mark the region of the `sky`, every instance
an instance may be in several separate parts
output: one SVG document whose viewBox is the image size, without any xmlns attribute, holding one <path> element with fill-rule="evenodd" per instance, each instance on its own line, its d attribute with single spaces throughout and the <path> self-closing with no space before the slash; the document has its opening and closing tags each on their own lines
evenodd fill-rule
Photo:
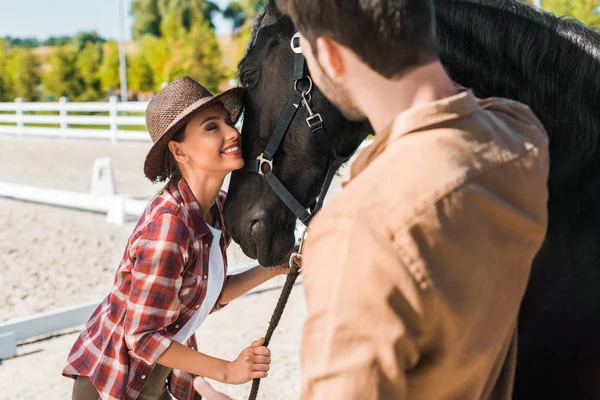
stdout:
<svg viewBox="0 0 600 400">
<path fill-rule="evenodd" d="M 108 39 L 118 40 L 120 35 L 118 18 L 119 14 L 118 5 L 120 0 L 0 0 L 0 37 L 9 36 L 22 38 L 33 37 L 43 40 L 51 36 L 71 36 L 80 31 L 97 31 L 99 35 Z M 121 0 L 126 18 L 126 40 L 131 39 L 131 26 L 133 22 L 129 12 L 132 0 Z M 231 24 L 219 16 L 214 19 L 217 34 L 227 33 L 231 31 Z M 222 8 L 227 4 L 229 0 L 214 0 Z"/>
</svg>

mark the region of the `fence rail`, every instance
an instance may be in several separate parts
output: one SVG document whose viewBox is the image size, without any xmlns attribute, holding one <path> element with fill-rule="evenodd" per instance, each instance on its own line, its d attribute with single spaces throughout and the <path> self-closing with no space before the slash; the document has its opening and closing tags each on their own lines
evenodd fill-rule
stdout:
<svg viewBox="0 0 600 400">
<path fill-rule="evenodd" d="M 19 99 L 11 103 L 0 103 L 0 135 L 27 136 L 109 140 L 114 142 L 119 141 L 151 141 L 145 127 L 145 119 L 143 115 L 126 115 L 130 113 L 145 113 L 148 102 L 118 102 L 114 96 L 107 102 L 87 102 L 69 103 L 66 98 L 61 98 L 59 102 L 45 103 L 27 103 Z M 98 115 L 77 115 L 72 113 L 90 113 Z"/>
</svg>

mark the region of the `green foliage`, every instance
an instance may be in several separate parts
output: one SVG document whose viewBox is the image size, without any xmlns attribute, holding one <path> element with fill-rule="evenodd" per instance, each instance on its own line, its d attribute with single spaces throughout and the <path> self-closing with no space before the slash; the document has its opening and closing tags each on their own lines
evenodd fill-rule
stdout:
<svg viewBox="0 0 600 400">
<path fill-rule="evenodd" d="M 79 96 L 72 98 L 77 101 L 95 101 L 100 100 L 104 97 L 102 91 L 100 77 L 99 73 L 102 59 L 102 48 L 100 44 L 95 44 L 92 42 L 87 42 L 84 47 L 78 55 L 76 63 L 77 72 L 83 84 L 84 90 Z"/>
<path fill-rule="evenodd" d="M 192 15 L 190 30 L 186 31 L 182 22 L 182 16 L 172 11 L 166 15 L 161 24 L 161 33 L 160 37 L 149 35 L 144 36 L 139 42 L 139 49 L 132 62 L 130 76 L 132 89 L 141 91 L 152 90 L 157 91 L 161 89 L 162 85 L 187 74 L 205 85 L 210 91 L 217 91 L 220 83 L 224 80 L 223 68 L 221 64 L 221 53 L 213 30 L 205 19 L 202 13 L 197 12 Z"/>
<path fill-rule="evenodd" d="M 11 47 L 15 47 L 32 48 L 37 47 L 41 44 L 40 43 L 37 38 L 15 38 L 8 36 L 5 39 L 6 43 Z"/>
<path fill-rule="evenodd" d="M 192 26 L 183 45 L 182 52 L 184 57 L 183 68 L 188 75 L 200 82 L 206 87 L 213 92 L 218 91 L 219 86 L 225 77 L 222 65 L 221 66 L 222 55 L 213 30 L 208 22 L 202 14 L 197 13 L 194 19 L 195 21 Z"/>
<path fill-rule="evenodd" d="M 104 47 L 104 54 L 102 62 L 99 69 L 99 77 L 102 91 L 105 93 L 109 93 L 113 92 L 120 87 L 119 52 L 118 43 L 114 41 L 108 41 Z"/>
<path fill-rule="evenodd" d="M 152 44 L 147 41 L 154 41 L 154 37 L 148 35 L 142 39 L 140 50 L 133 57 L 128 69 L 128 83 L 131 90 L 138 92 L 145 92 L 152 91 L 154 87 L 155 76 L 150 62 L 152 55 Z"/>
<path fill-rule="evenodd" d="M 240 0 L 236 1 L 231 1 L 223 12 L 224 17 L 232 21 L 234 29 L 238 28 L 244 25 L 249 18 L 257 15 L 266 3 L 266 0 Z"/>
<path fill-rule="evenodd" d="M 600 1 L 596 0 L 541 0 L 541 7 L 545 10 L 553 13 L 558 16 L 570 16 L 575 18 L 584 24 L 594 28 L 600 28 L 600 14 L 598 10 L 600 6 Z M 528 0 L 528 3 L 532 4 L 534 0 Z"/>
<path fill-rule="evenodd" d="M 134 24 L 132 29 L 133 39 L 140 40 L 146 35 L 150 35 L 160 37 L 163 31 L 162 27 L 164 20 L 174 14 L 177 20 L 180 21 L 181 27 L 187 31 L 190 31 L 194 22 L 196 13 L 201 13 L 204 19 L 209 22 L 210 26 L 214 29 L 211 20 L 214 14 L 220 11 L 219 7 L 213 2 L 208 0 L 134 0 L 131 9 L 131 13 L 134 18 Z"/>
<path fill-rule="evenodd" d="M 211 20 L 215 13 L 222 12 L 213 0 L 133 0 L 131 11 L 134 17 L 133 35 L 138 47 L 128 55 L 128 81 L 130 89 L 136 92 L 157 92 L 165 84 L 184 75 L 189 75 L 216 93 L 222 83 L 235 75 L 234 65 L 243 55 L 250 36 L 248 18 L 256 15 L 265 4 L 266 0 L 239 0 L 231 2 L 223 14 L 233 21 L 235 28 L 242 27 L 232 40 L 222 38 L 221 43 L 227 50 L 227 66 L 223 64 L 222 50 L 219 46 Z M 29 102 L 45 98 L 54 99 L 65 95 L 70 101 L 99 101 L 120 88 L 119 45 L 113 41 L 107 42 L 95 32 L 80 32 L 74 36 L 51 37 L 43 41 L 31 38 L 24 39 L 14 38 L 0 39 L 0 101 L 12 101 L 18 96 Z M 51 51 L 34 49 L 42 46 L 52 47 Z M 44 58 L 44 66 L 40 65 L 37 53 Z"/>
<path fill-rule="evenodd" d="M 95 44 L 102 44 L 106 42 L 106 40 L 98 35 L 94 30 L 93 32 L 80 32 L 75 35 L 71 40 L 72 44 L 80 51 L 85 48 L 88 43 Z"/>
<path fill-rule="evenodd" d="M 229 3 L 226 9 L 224 10 L 223 15 L 226 18 L 231 20 L 233 24 L 233 28 L 236 29 L 244 25 L 247 19 L 247 15 L 239 1 L 234 1 Z"/>
<path fill-rule="evenodd" d="M 68 43 L 72 40 L 72 38 L 68 36 L 63 36 L 59 37 L 50 37 L 43 42 L 42 41 L 42 46 L 49 46 L 51 47 L 56 46 L 60 46 L 64 45 Z"/>
<path fill-rule="evenodd" d="M 147 34 L 155 36 L 160 36 L 160 30 L 161 18 L 158 7 L 158 0 L 133 0 L 131 8 L 131 13 L 134 17 L 134 21 L 132 29 L 133 37 L 135 40 L 140 39 Z"/>
<path fill-rule="evenodd" d="M 7 64 L 9 52 L 8 46 L 4 40 L 0 38 L 0 101 L 10 101 L 14 100 L 14 96 L 12 93 L 12 89 L 8 81 Z"/>
<path fill-rule="evenodd" d="M 55 52 L 50 57 L 48 61 L 49 69 L 44 75 L 42 79 L 43 87 L 45 94 L 58 98 L 63 96 L 73 100 L 79 97 L 84 92 L 84 82 L 77 68 L 77 49 L 70 45 L 66 45 L 57 48 Z"/>
<path fill-rule="evenodd" d="M 39 99 L 38 86 L 40 84 L 39 65 L 39 61 L 35 55 L 26 49 L 20 48 L 14 48 L 11 51 L 6 64 L 6 75 L 8 79 L 8 84 L 11 88 L 11 92 L 15 97 L 19 97 L 26 101 L 35 101 Z"/>
</svg>

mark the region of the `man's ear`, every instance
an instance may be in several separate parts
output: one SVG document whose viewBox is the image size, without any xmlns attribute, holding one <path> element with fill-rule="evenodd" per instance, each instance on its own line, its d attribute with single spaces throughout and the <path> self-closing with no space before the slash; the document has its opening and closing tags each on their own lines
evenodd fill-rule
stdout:
<svg viewBox="0 0 600 400">
<path fill-rule="evenodd" d="M 316 41 L 316 51 L 319 62 L 330 78 L 334 79 L 342 75 L 345 69 L 341 46 L 337 42 L 326 37 L 319 37 Z"/>
<path fill-rule="evenodd" d="M 271 0 L 271 2 L 275 4 L 276 8 L 278 9 L 280 13 L 286 16 L 289 16 L 289 9 L 288 0 Z"/>
</svg>

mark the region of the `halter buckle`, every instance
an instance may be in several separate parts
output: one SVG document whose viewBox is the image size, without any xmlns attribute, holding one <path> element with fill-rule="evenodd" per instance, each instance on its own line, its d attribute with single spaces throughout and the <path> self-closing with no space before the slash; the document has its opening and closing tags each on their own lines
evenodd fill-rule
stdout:
<svg viewBox="0 0 600 400">
<path fill-rule="evenodd" d="M 259 162 L 258 166 L 258 170 L 257 173 L 262 176 L 264 177 L 264 173 L 262 169 L 263 164 L 265 164 L 269 165 L 271 172 L 273 169 L 273 161 L 269 159 L 264 158 L 264 153 L 262 153 L 255 159 Z"/>
<path fill-rule="evenodd" d="M 306 118 L 306 121 L 309 127 L 313 132 L 323 127 L 323 121 L 321 115 L 317 113 Z"/>
</svg>

